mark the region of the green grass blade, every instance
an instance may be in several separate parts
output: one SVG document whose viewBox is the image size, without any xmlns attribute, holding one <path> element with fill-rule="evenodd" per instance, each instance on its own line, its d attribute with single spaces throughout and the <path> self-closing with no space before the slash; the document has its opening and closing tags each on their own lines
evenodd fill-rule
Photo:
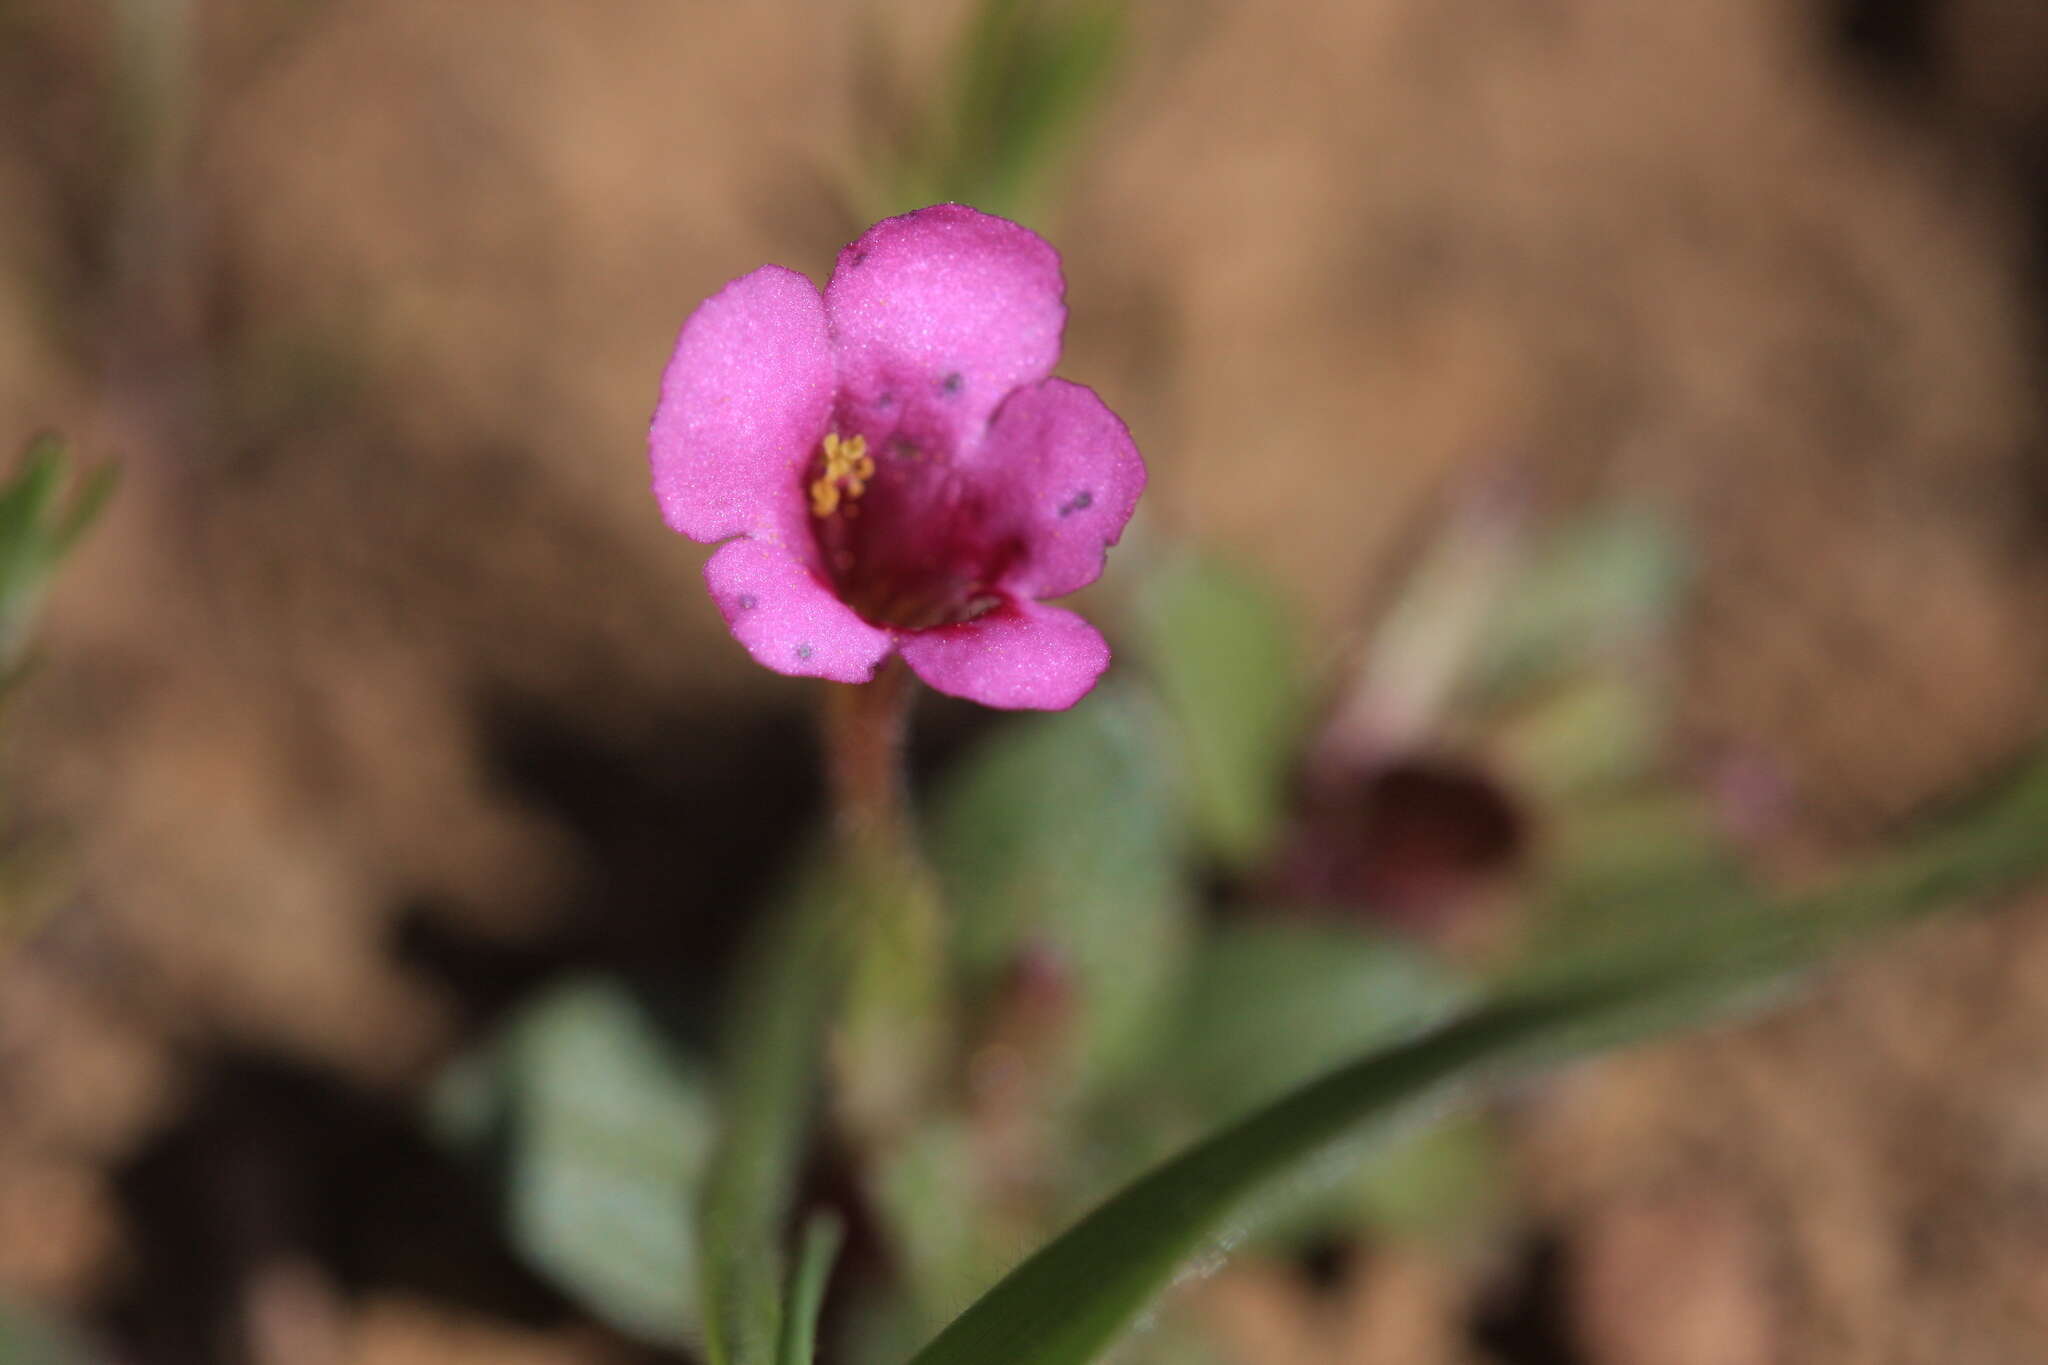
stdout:
<svg viewBox="0 0 2048 1365">
<path fill-rule="evenodd" d="M 1692 1025 L 1747 1002 L 1871 931 L 2038 874 L 2048 858 L 2048 764 L 2037 764 L 1986 804 L 1827 895 L 1638 940 L 1634 945 L 1509 985 L 1495 1002 L 1416 1039 L 1343 1066 L 1204 1140 L 1124 1189 L 1011 1272 L 916 1356 L 912 1365 L 1086 1365 L 1115 1340 L 1186 1261 L 1220 1244 L 1259 1192 L 1325 1154 L 1338 1139 L 1363 1134 L 1489 1078 Z"/>
<path fill-rule="evenodd" d="M 843 1226 L 836 1216 L 819 1212 L 809 1220 L 783 1317 L 778 1365 L 813 1365 L 817 1324 L 830 1274 L 843 1239 Z"/>
<path fill-rule="evenodd" d="M 61 438 L 46 434 L 32 440 L 16 473 L 0 490 L 0 538 L 8 542 L 25 536 L 42 520 L 64 477 L 67 455 Z"/>
<path fill-rule="evenodd" d="M 1501 1061 L 1562 1027 L 1587 1023 L 1634 997 L 1626 985 L 1495 1007 L 1329 1074 L 1195 1146 L 1125 1189 L 1012 1272 L 916 1357 L 913 1365 L 1082 1365 L 1105 1349 L 1170 1281 L 1181 1264 L 1223 1239 L 1229 1222 L 1262 1187 L 1374 1119 L 1387 1120 L 1440 1096 L 1446 1087 L 1471 1079 L 1476 1067 Z"/>
<path fill-rule="evenodd" d="M 67 456 L 61 439 L 48 435 L 35 438 L 14 475 L 0 486 L 0 591 L 12 595 L 29 594 L 37 587 L 51 557 L 43 523 L 64 476 Z"/>
<path fill-rule="evenodd" d="M 728 1028 L 732 1046 L 722 1078 L 723 1126 L 706 1173 L 700 1204 L 701 1304 L 707 1352 L 714 1365 L 765 1365 L 775 1359 L 782 1336 L 781 1236 L 808 1130 L 827 1014 L 832 1002 L 831 898 L 814 874 L 773 923 L 749 970 L 740 974 Z"/>
<path fill-rule="evenodd" d="M 1125 0 L 982 0 L 972 12 L 955 53 L 951 96 L 933 109 L 933 123 L 921 149 L 918 182 L 940 197 L 962 200 L 1007 216 L 1024 216 L 1032 188 L 1050 173 L 1083 121 L 1107 93 L 1123 50 L 1126 25 Z"/>
</svg>

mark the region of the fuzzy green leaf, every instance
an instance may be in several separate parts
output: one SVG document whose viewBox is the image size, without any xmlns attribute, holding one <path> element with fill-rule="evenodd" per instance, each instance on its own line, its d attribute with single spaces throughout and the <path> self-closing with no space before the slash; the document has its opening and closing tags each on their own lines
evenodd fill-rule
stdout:
<svg viewBox="0 0 2048 1365">
<path fill-rule="evenodd" d="M 1140 698 L 1125 690 L 1105 688 L 1072 712 L 1013 720 L 935 793 L 930 851 L 954 917 L 955 948 L 974 986 L 969 998 L 988 999 L 1024 954 L 1049 953 L 1072 978 L 1075 1040 L 1081 1073 L 1098 1079 L 1125 1063 L 1142 1047 L 1178 974 L 1187 941 L 1189 899 L 1183 877 L 1182 820 L 1156 714 Z"/>
<path fill-rule="evenodd" d="M 1176 727 L 1188 772 L 1192 813 L 1201 835 L 1220 862 L 1237 869 L 1250 865 L 1266 850 L 1280 822 L 1284 781 L 1297 736 L 1303 691 L 1285 614 L 1276 598 L 1261 584 L 1212 560 L 1188 555 L 1161 570 L 1147 587 L 1139 606 L 1147 662 Z"/>
<path fill-rule="evenodd" d="M 521 1010 L 494 1044 L 457 1062 L 441 1079 L 430 1116 L 445 1135 L 464 1147 L 500 1158 L 511 1238 L 528 1259 L 604 1319 L 640 1338 L 683 1347 L 696 1341 L 696 1247 L 690 1211 L 710 1147 L 713 1116 L 702 1067 L 672 1047 L 629 993 L 614 981 L 593 977 L 568 981 Z"/>
</svg>

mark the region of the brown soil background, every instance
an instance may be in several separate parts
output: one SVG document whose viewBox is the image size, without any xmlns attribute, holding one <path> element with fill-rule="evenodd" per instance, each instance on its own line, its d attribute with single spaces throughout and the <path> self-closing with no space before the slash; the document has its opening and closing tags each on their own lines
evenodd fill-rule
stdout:
<svg viewBox="0 0 2048 1365">
<path fill-rule="evenodd" d="M 698 298 L 766 259 L 822 273 L 858 223 L 846 192 L 864 165 L 863 34 L 881 33 L 906 71 L 934 71 L 958 10 L 921 4 L 193 0 L 188 76 L 131 114 L 113 5 L 0 0 L 0 415 L 16 436 L 53 426 L 126 465 L 125 490 L 51 603 L 41 671 L 20 701 L 8 775 L 18 808 L 68 841 L 79 879 L 68 910 L 0 968 L 0 1292 L 118 1320 L 144 1362 L 614 1361 L 637 1357 L 498 1265 L 442 1285 L 379 1234 L 378 1204 L 433 1185 L 393 1134 L 420 1078 L 544 964 L 706 953 L 810 801 L 802 687 L 755 672 L 723 636 L 695 577 L 703 555 L 662 530 L 646 496 L 641 431 L 674 329 Z M 1151 524 L 1225 546 L 1271 571 L 1334 659 L 1390 566 L 1469 472 L 1512 464 L 1552 510 L 1627 493 L 1674 509 L 1701 556 L 1681 679 L 1687 745 L 1769 753 L 1795 792 L 1788 862 L 1850 854 L 1999 767 L 2040 730 L 2047 666 L 2042 314 L 2048 245 L 2048 12 L 2016 0 L 1299 0 L 1276 3 L 1141 4 L 1134 62 L 1053 217 L 1074 304 L 1066 363 L 1127 416 L 1152 462 Z M 1319 1295 L 1249 1266 L 1204 1288 L 1218 1331 L 1247 1361 L 2000 1362 L 2048 1357 L 2048 922 L 2027 905 L 1900 943 L 1783 1019 L 1626 1058 L 1577 1076 L 1523 1125 L 1535 1251 L 1519 1269 L 1520 1353 L 1485 1356 L 1466 1327 L 1501 1273 L 1379 1257 Z M 675 860 L 711 847 L 731 853 L 679 888 Z"/>
</svg>

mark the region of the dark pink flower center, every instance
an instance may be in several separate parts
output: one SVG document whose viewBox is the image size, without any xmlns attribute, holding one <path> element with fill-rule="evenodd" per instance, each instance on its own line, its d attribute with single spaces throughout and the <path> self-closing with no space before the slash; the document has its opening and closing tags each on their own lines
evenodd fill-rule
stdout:
<svg viewBox="0 0 2048 1365">
<path fill-rule="evenodd" d="M 1020 538 L 995 528 L 986 502 L 972 480 L 944 454 L 921 448 L 899 432 L 874 440 L 830 434 L 806 468 L 804 486 L 821 565 L 841 599 L 870 623 L 902 629 L 926 629 L 973 619 L 1002 603 L 1001 582 L 1023 552 Z"/>
</svg>

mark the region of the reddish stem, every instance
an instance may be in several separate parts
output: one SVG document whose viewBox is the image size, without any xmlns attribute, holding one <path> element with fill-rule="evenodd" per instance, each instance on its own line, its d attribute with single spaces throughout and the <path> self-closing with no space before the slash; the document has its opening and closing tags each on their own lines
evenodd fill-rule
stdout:
<svg viewBox="0 0 2048 1365">
<path fill-rule="evenodd" d="M 905 757 L 911 687 L 909 671 L 892 658 L 868 684 L 830 686 L 824 708 L 825 760 L 835 833 L 845 853 L 864 866 L 913 856 Z"/>
</svg>

